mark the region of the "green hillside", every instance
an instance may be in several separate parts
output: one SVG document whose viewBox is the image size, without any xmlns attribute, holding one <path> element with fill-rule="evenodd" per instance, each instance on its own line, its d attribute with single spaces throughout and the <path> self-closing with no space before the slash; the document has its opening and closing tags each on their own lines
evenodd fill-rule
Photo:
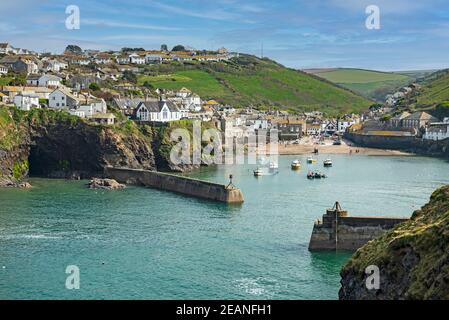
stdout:
<svg viewBox="0 0 449 320">
<path fill-rule="evenodd" d="M 139 77 L 138 82 L 141 86 L 146 82 L 156 88 L 173 89 L 179 89 L 185 87 L 200 95 L 204 99 L 212 99 L 239 107 L 252 106 L 262 108 L 276 108 L 286 110 L 305 111 L 320 110 L 328 114 L 333 115 L 350 112 L 358 112 L 370 106 L 373 102 L 329 82 L 303 72 L 287 68 L 268 59 L 261 59 L 247 55 L 242 55 L 238 58 L 234 58 L 230 61 L 217 63 L 194 62 L 186 64 L 177 63 L 148 66 L 143 70 L 145 74 Z"/>
<path fill-rule="evenodd" d="M 433 107 L 437 106 L 438 104 L 446 102 L 449 103 L 449 69 L 446 69 L 433 74 L 427 80 L 422 83 L 422 88 L 420 89 L 416 98 L 416 107 L 420 108 Z"/>
<path fill-rule="evenodd" d="M 379 101 L 383 101 L 386 95 L 405 85 L 414 80 L 413 75 L 399 73 L 375 71 L 371 70 L 343 68 L 339 69 L 314 69 L 309 71 L 317 76 L 337 84 L 354 91 L 366 97 Z"/>
</svg>

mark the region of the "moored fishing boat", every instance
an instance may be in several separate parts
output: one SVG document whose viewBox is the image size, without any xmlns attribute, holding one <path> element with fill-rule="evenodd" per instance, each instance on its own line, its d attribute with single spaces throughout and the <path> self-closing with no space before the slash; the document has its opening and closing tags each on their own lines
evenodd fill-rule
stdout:
<svg viewBox="0 0 449 320">
<path fill-rule="evenodd" d="M 263 174 L 263 170 L 260 168 L 258 168 L 253 171 L 254 176 L 259 177 L 257 176 L 262 176 Z"/>
<path fill-rule="evenodd" d="M 309 164 L 313 164 L 317 162 L 317 160 L 311 157 L 307 158 L 307 163 Z"/>
<path fill-rule="evenodd" d="M 299 160 L 294 160 L 291 164 L 291 169 L 294 170 L 299 170 L 301 168 L 301 164 Z"/>
<path fill-rule="evenodd" d="M 318 171 L 309 171 L 307 175 L 307 178 L 310 179 L 319 179 L 326 178 L 328 177 L 324 174 Z"/>
<path fill-rule="evenodd" d="M 326 159 L 325 161 L 324 159 L 323 165 L 326 167 L 331 167 L 333 164 L 331 159 Z"/>
</svg>

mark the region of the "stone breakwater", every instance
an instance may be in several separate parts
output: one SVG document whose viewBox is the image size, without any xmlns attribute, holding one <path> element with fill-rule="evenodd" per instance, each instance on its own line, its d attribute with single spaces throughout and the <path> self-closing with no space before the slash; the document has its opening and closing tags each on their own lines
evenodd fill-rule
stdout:
<svg viewBox="0 0 449 320">
<path fill-rule="evenodd" d="M 371 217 L 349 216 L 347 211 L 341 210 L 337 204 L 334 208 L 328 209 L 325 215 L 323 215 L 322 220 L 314 224 L 314 226 L 309 244 L 309 251 L 328 250 L 348 250 L 355 251 L 369 241 L 374 239 L 392 228 L 398 224 L 409 220 L 405 218 Z"/>
<path fill-rule="evenodd" d="M 121 183 L 140 185 L 179 193 L 190 196 L 207 199 L 220 202 L 231 203 L 243 203 L 244 201 L 242 192 L 237 188 L 233 186 L 228 186 L 207 181 L 189 178 L 171 174 L 146 170 L 123 168 L 105 167 L 105 176 L 116 180 Z"/>
<path fill-rule="evenodd" d="M 449 159 L 449 139 L 441 140 L 442 141 L 425 140 L 411 136 L 393 136 L 383 135 L 365 134 L 353 132 L 348 132 L 343 136 L 347 139 L 362 147 L 399 150 L 426 156 L 434 156 Z"/>
</svg>

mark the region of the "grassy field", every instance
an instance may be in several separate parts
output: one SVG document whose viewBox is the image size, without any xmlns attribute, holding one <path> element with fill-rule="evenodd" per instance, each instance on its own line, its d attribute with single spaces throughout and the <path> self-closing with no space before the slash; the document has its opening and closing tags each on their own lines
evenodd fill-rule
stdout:
<svg viewBox="0 0 449 320">
<path fill-rule="evenodd" d="M 358 112 L 369 107 L 373 102 L 361 96 L 355 94 L 347 90 L 300 71 L 286 68 L 268 59 L 259 59 L 255 57 L 243 55 L 239 58 L 230 62 L 209 64 L 205 63 L 200 63 L 187 66 L 180 66 L 172 67 L 169 71 L 167 66 L 153 66 L 147 72 L 158 75 L 152 76 L 142 76 L 138 78 L 139 85 L 149 81 L 154 87 L 169 89 L 178 89 L 185 87 L 200 95 L 204 99 L 215 99 L 222 103 L 226 103 L 239 107 L 253 106 L 257 107 L 301 111 L 321 110 L 331 115 L 335 115 L 350 112 Z"/>
<path fill-rule="evenodd" d="M 355 69 L 326 69 L 322 71 L 318 69 L 310 70 L 313 74 L 354 91 L 366 97 L 380 101 L 384 99 L 385 95 L 394 91 L 398 88 L 406 85 L 414 79 L 411 75 L 407 74 L 388 72 L 382 72 L 369 70 Z"/>
<path fill-rule="evenodd" d="M 188 71 L 178 71 L 178 72 L 166 75 L 148 76 L 140 76 L 137 83 L 141 85 L 147 81 L 153 85 L 154 87 L 166 89 L 180 89 L 184 87 L 188 88 L 203 97 L 211 98 L 214 97 L 224 97 L 232 94 L 224 88 L 214 76 L 202 70 L 190 70 Z"/>
</svg>

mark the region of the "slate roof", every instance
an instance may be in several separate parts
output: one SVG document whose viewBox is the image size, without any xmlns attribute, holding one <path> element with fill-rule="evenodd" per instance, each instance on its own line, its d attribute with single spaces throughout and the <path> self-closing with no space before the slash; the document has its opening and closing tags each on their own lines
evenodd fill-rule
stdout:
<svg viewBox="0 0 449 320">
<path fill-rule="evenodd" d="M 179 112 L 179 110 L 178 108 L 173 102 L 169 101 L 144 101 L 139 104 L 139 108 L 142 104 L 147 108 L 149 112 L 161 112 L 162 108 L 163 108 L 164 104 L 166 104 L 170 111 L 173 112 Z"/>
</svg>

